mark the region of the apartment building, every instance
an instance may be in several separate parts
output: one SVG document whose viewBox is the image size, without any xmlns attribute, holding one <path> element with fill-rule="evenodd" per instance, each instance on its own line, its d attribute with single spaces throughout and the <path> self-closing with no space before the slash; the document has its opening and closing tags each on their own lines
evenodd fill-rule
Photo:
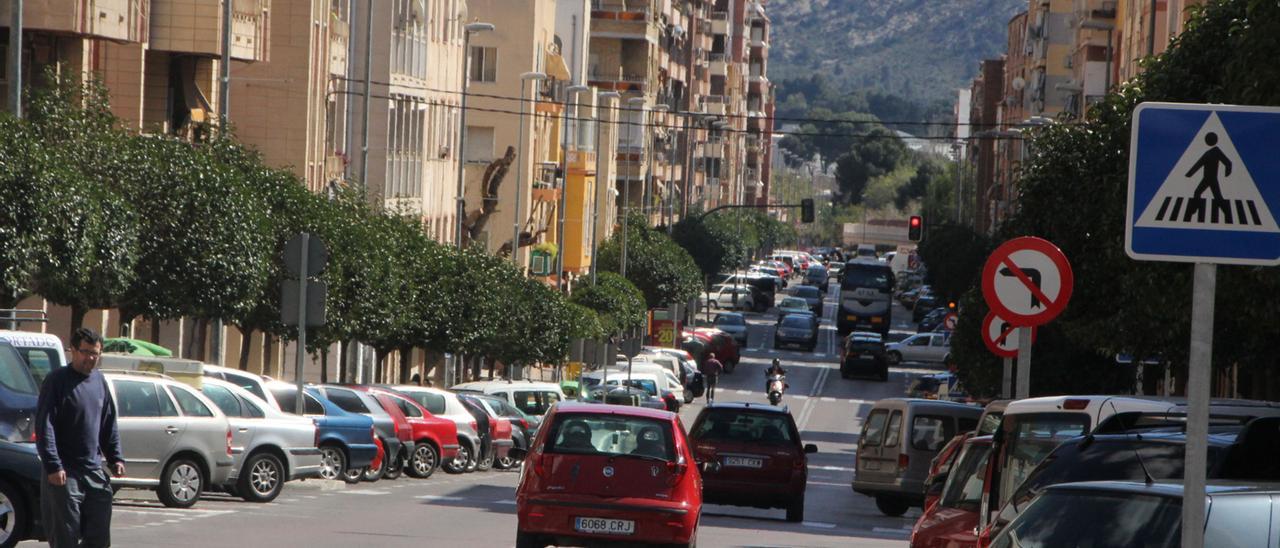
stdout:
<svg viewBox="0 0 1280 548">
<path fill-rule="evenodd" d="M 1066 108 L 1071 97 L 1077 94 L 1071 81 L 1074 33 L 1072 32 L 1073 0 L 1032 0 L 1029 5 L 1026 36 L 1029 52 L 1026 64 L 1027 77 L 1028 115 L 1054 118 Z"/>
<path fill-rule="evenodd" d="M 998 114 L 1003 99 L 1004 59 L 981 61 L 979 72 L 971 86 L 969 123 L 975 136 L 969 140 L 967 157 L 973 178 L 971 187 L 972 197 L 965 205 L 973 204 L 972 219 L 975 230 L 981 233 L 987 233 L 993 225 L 993 203 L 999 188 L 996 182 L 996 142 L 1004 138 L 996 130 L 999 121 Z"/>
<path fill-rule="evenodd" d="M 1025 150 L 1020 130 L 1027 126 L 1026 62 L 1029 49 L 1026 42 L 1027 12 L 1023 11 L 1012 17 L 1008 23 L 1008 44 L 1004 62 L 1002 85 L 1002 96 L 998 109 L 996 134 L 999 138 L 994 143 L 996 164 L 993 182 L 996 188 L 992 193 L 992 227 L 997 225 L 1011 214 L 1012 199 L 1016 194 L 1017 174 L 1021 167 Z"/>
<path fill-rule="evenodd" d="M 1064 110 L 1077 118 L 1083 118 L 1091 105 L 1103 100 L 1115 77 L 1113 73 L 1115 66 L 1114 61 L 1117 6 L 1115 0 L 1076 0 L 1072 18 L 1073 48 L 1070 64 L 1073 74 L 1068 86 L 1072 93 Z"/>
<path fill-rule="evenodd" d="M 748 26 L 746 39 L 748 48 L 748 87 L 747 100 L 746 169 L 745 173 L 747 201 L 763 205 L 768 203 L 771 171 L 772 124 L 774 102 L 774 88 L 767 75 L 770 41 L 770 21 L 762 3 L 753 1 L 747 5 L 746 19 Z"/>
</svg>

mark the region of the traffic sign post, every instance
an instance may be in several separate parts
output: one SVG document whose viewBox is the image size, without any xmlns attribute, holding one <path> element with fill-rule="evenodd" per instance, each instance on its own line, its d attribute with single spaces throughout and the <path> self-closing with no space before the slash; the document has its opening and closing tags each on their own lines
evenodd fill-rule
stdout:
<svg viewBox="0 0 1280 548">
<path fill-rule="evenodd" d="M 1217 264 L 1274 266 L 1280 263 L 1280 229 L 1272 212 L 1280 205 L 1280 155 L 1274 154 L 1274 143 L 1280 140 L 1280 108 L 1226 105 L 1143 103 L 1133 111 L 1125 241 L 1127 255 L 1136 260 L 1194 263 L 1191 332 L 1187 388 L 1188 412 L 1182 523 L 1183 547 L 1203 548 L 1205 517 L 1205 480 L 1215 292 Z"/>
<path fill-rule="evenodd" d="M 298 335 L 295 368 L 295 381 L 297 393 L 295 400 L 295 415 L 304 416 L 305 406 L 303 372 L 306 353 L 307 328 L 322 326 L 325 322 L 324 308 L 326 289 L 324 282 L 313 282 L 308 279 L 322 273 L 327 265 L 328 253 L 322 241 L 305 232 L 293 236 L 285 245 L 284 265 L 287 272 L 297 279 L 297 285 L 291 288 L 288 282 L 282 284 L 282 322 L 286 325 L 297 325 Z"/>
<path fill-rule="evenodd" d="M 988 259 L 983 269 L 982 280 L 984 297 L 994 315 L 1004 320 L 999 334 L 984 336 L 990 346 L 1003 347 L 1001 351 L 991 350 L 1006 358 L 1011 351 L 1018 359 L 1014 398 L 1028 398 L 1030 385 L 1031 349 L 1034 335 L 1033 328 L 1052 320 L 1064 310 L 1073 290 L 1073 274 L 1065 255 L 1052 243 L 1036 237 L 1020 237 L 1008 241 L 997 248 Z M 1007 347 L 1009 325 L 1017 328 L 1017 347 Z M 984 329 L 984 333 L 990 333 L 990 321 Z M 1005 343 L 994 344 L 1002 337 Z"/>
<path fill-rule="evenodd" d="M 983 342 L 992 353 L 1002 358 L 1003 367 L 1002 372 L 1001 394 L 1002 398 L 1011 398 L 1015 392 L 1012 360 L 1019 355 L 1019 350 L 1023 344 L 1017 327 L 1002 319 L 993 312 L 989 312 L 984 319 L 982 327 Z M 1036 330 L 1032 327 L 1030 338 L 1034 340 Z M 1029 355 L 1027 359 L 1029 364 Z"/>
</svg>

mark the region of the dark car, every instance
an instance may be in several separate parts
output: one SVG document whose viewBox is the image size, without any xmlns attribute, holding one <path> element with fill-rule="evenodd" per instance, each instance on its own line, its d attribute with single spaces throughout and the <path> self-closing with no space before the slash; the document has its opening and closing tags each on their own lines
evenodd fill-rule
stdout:
<svg viewBox="0 0 1280 548">
<path fill-rule="evenodd" d="M 788 521 L 803 522 L 805 490 L 807 478 L 807 454 L 818 452 L 815 445 L 802 443 L 792 415 L 784 408 L 746 403 L 710 404 L 701 411 L 690 429 L 690 438 L 696 459 L 706 470 L 703 475 L 703 499 L 708 503 L 767 508 L 785 508 Z"/>
<path fill-rule="evenodd" d="M 860 375 L 871 376 L 883 382 L 888 380 L 889 374 L 889 366 L 884 341 L 878 333 L 870 332 L 853 332 L 844 340 L 841 352 L 841 377 L 847 379 Z"/>
<path fill-rule="evenodd" d="M 926 296 L 918 299 L 912 311 L 912 321 L 918 323 L 922 321 L 930 312 L 939 307 L 940 299 L 934 296 Z"/>
<path fill-rule="evenodd" d="M 527 451 L 534 437 L 541 422 L 541 417 L 527 414 L 501 396 L 477 394 L 467 394 L 470 396 L 487 403 L 489 407 L 501 417 L 509 421 L 512 427 L 512 448 Z M 517 461 L 508 454 L 494 460 L 494 467 L 501 470 L 509 469 L 516 465 Z"/>
<path fill-rule="evenodd" d="M 401 454 L 406 445 L 399 433 L 399 422 L 394 418 L 369 394 L 347 387 L 331 385 L 319 385 L 314 387 L 336 405 L 346 411 L 367 416 L 372 419 L 385 454 L 389 457 L 382 460 L 388 461 Z M 388 462 L 380 463 L 376 460 L 365 470 L 362 478 L 366 481 L 377 481 L 383 478 Z M 412 442 L 408 442 L 409 450 L 405 454 L 411 453 Z M 406 420 L 404 427 L 409 428 Z"/>
<path fill-rule="evenodd" d="M 513 445 L 513 427 L 510 421 L 500 416 L 473 393 L 458 393 L 458 399 L 476 419 L 478 425 L 478 430 L 487 429 L 488 433 L 487 443 L 482 440 L 481 452 L 467 467 L 467 471 L 487 471 L 496 463 L 508 458 Z"/>
<path fill-rule="evenodd" d="M 774 347 L 779 349 L 791 346 L 797 346 L 806 349 L 811 352 L 816 348 L 819 330 L 818 322 L 816 316 L 805 314 L 789 314 L 780 318 L 775 326 Z"/>
<path fill-rule="evenodd" d="M 34 379 L 23 357 L 9 342 L 0 340 L 0 439 L 17 442 L 34 442 L 34 420 L 39 388 Z"/>
<path fill-rule="evenodd" d="M 810 308 L 811 311 L 819 317 L 823 316 L 823 293 L 819 288 L 809 285 L 803 285 L 793 288 L 791 295 L 804 299 Z"/>
<path fill-rule="evenodd" d="M 0 547 L 8 548 L 23 540 L 30 539 L 43 540 L 39 499 L 40 483 L 44 481 L 45 475 L 34 444 L 30 443 L 0 440 L 0 523 L 5 524 L 0 529 Z"/>
<path fill-rule="evenodd" d="M 313 387 L 305 387 L 305 415 L 313 420 L 317 427 L 317 445 L 321 448 L 322 460 L 321 479 L 341 479 L 350 483 L 358 482 L 364 471 L 375 459 L 378 450 L 374 440 L 375 430 L 372 419 L 365 415 L 348 412 L 327 398 Z M 296 385 L 280 381 L 272 381 L 267 386 L 268 390 L 286 413 L 292 413 L 296 406 Z"/>
<path fill-rule="evenodd" d="M 939 327 L 949 311 L 944 307 L 937 307 L 927 313 L 923 319 L 918 322 L 917 332 L 929 332 L 934 331 Z"/>
<path fill-rule="evenodd" d="M 738 342 L 739 346 L 747 346 L 749 327 L 743 314 L 735 312 L 723 312 L 717 314 L 714 320 L 715 327 L 731 335 Z"/>
<path fill-rule="evenodd" d="M 829 280 L 828 269 L 821 265 L 813 265 L 806 271 L 805 278 L 805 284 L 820 288 L 825 287 Z"/>
</svg>

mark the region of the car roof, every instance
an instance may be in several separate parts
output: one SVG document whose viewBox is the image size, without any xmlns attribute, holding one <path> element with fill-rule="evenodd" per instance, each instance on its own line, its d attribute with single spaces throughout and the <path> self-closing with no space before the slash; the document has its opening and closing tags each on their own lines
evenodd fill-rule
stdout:
<svg viewBox="0 0 1280 548">
<path fill-rule="evenodd" d="M 1048 486 L 1047 490 L 1105 491 L 1129 494 L 1141 494 L 1180 498 L 1183 494 L 1183 483 L 1176 481 L 1161 480 L 1150 484 L 1138 481 L 1096 481 L 1067 483 Z M 1280 484 L 1238 481 L 1211 480 L 1205 487 L 1207 495 L 1216 496 L 1235 494 L 1280 494 Z"/>
<path fill-rule="evenodd" d="M 705 407 L 703 412 L 707 412 L 717 410 L 736 410 L 766 413 L 785 414 L 790 414 L 787 408 L 780 406 L 747 402 L 726 402 L 724 403 L 716 402 L 710 404 Z"/>
<path fill-rule="evenodd" d="M 604 414 L 650 418 L 664 420 L 671 420 L 675 418 L 675 414 L 667 411 L 642 407 L 627 406 L 608 404 L 568 401 L 557 404 L 553 409 L 555 415 L 568 414 Z"/>
<path fill-rule="evenodd" d="M 885 398 L 875 402 L 872 408 L 891 407 L 898 407 L 919 406 L 928 408 L 965 409 L 971 409 L 978 413 L 982 412 L 982 408 L 968 404 L 943 400 L 939 400 L 919 398 Z"/>
<path fill-rule="evenodd" d="M 1126 442 L 1180 444 L 1186 444 L 1186 432 L 1179 430 L 1145 430 L 1141 432 L 1097 434 L 1092 436 L 1093 443 L 1098 444 Z M 1238 432 L 1211 432 L 1208 436 L 1209 445 L 1223 447 L 1232 445 L 1238 437 Z M 1060 445 L 1065 445 L 1071 442 L 1079 442 L 1091 436 L 1085 435 L 1066 440 Z"/>
<path fill-rule="evenodd" d="M 527 380 L 493 380 L 489 381 L 475 381 L 458 384 L 451 387 L 451 389 L 460 390 L 469 390 L 478 391 L 492 387 L 526 388 L 545 389 L 555 391 L 559 391 L 559 386 L 553 383 Z"/>
<path fill-rule="evenodd" d="M 30 347 L 47 348 L 63 350 L 64 346 L 60 338 L 54 334 L 11 330 L 0 330 L 0 340 L 6 341 L 11 343 L 16 347 Z"/>
</svg>

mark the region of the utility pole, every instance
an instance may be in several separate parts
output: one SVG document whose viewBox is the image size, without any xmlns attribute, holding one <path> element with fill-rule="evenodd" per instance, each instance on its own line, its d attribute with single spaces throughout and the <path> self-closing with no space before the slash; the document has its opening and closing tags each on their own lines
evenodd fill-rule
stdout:
<svg viewBox="0 0 1280 548">
<path fill-rule="evenodd" d="M 360 184 L 362 200 L 367 201 L 368 193 L 368 182 L 369 130 L 370 124 L 369 120 L 371 93 L 371 77 L 373 13 L 373 0 L 366 0 L 365 44 L 364 79 L 362 130 L 362 152 Z"/>
<path fill-rule="evenodd" d="M 8 84 L 8 108 L 12 115 L 18 118 L 22 118 L 22 54 L 23 32 L 23 0 L 10 0 L 10 22 L 8 48 L 6 77 Z"/>
<path fill-rule="evenodd" d="M 233 0 L 223 0 L 222 21 L 222 42 L 220 66 L 221 86 L 219 97 L 219 130 L 225 138 L 229 129 L 229 109 L 231 50 L 232 32 Z M 210 336 L 210 361 L 215 365 L 224 366 L 223 346 L 224 322 L 220 317 L 213 321 Z"/>
</svg>

